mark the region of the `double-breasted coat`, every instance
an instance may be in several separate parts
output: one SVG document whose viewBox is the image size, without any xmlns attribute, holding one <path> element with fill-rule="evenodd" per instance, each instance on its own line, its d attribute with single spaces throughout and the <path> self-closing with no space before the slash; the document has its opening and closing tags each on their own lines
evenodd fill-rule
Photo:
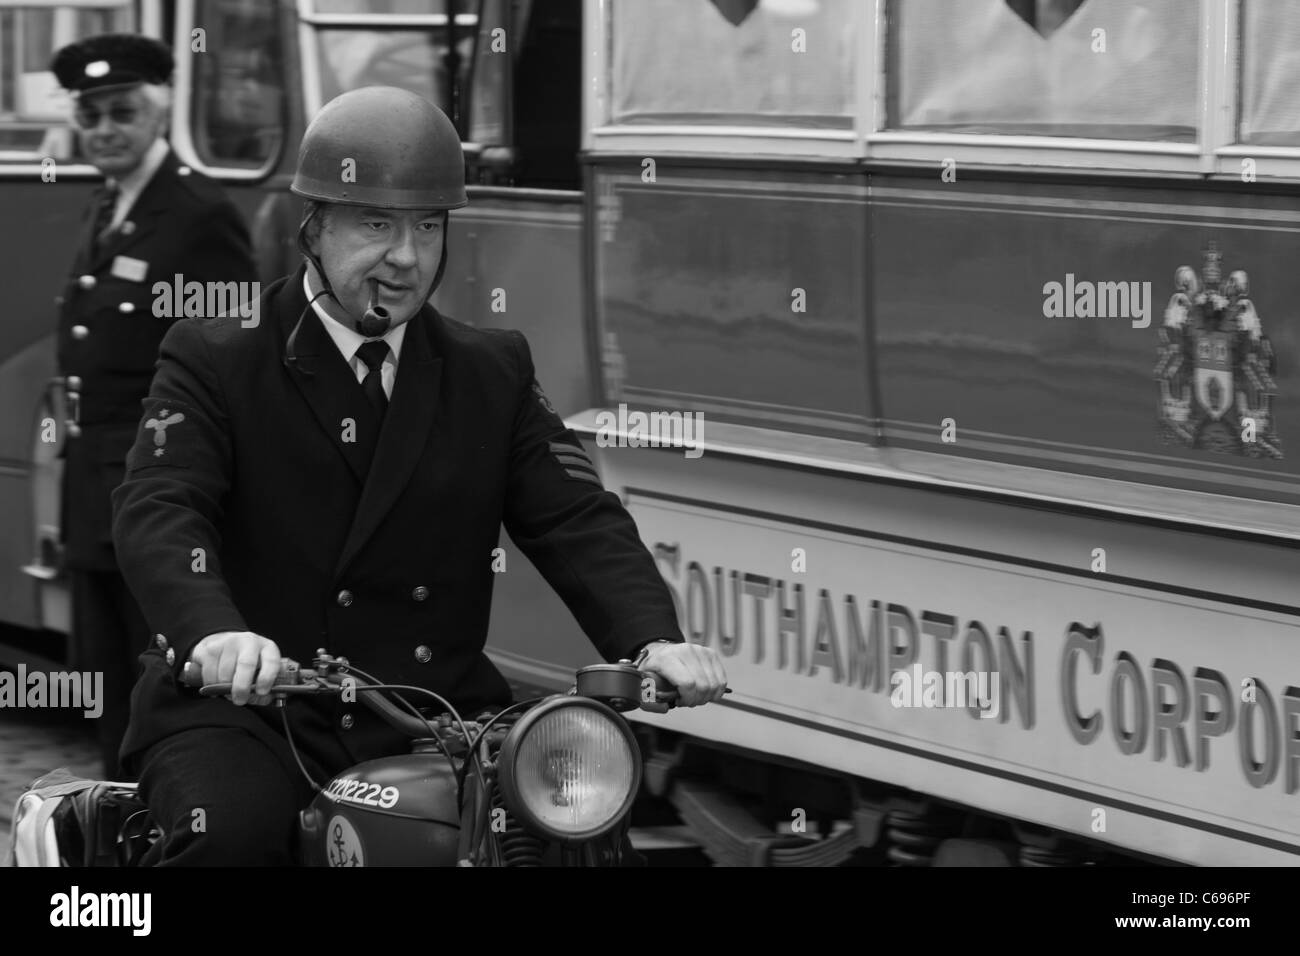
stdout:
<svg viewBox="0 0 1300 956">
<path fill-rule="evenodd" d="M 178 273 L 186 281 L 251 283 L 256 277 L 248 233 L 237 210 L 214 181 L 184 166 L 170 152 L 136 199 L 124 222 L 94 251 L 91 235 L 102 189 L 90 204 L 69 277 L 58 299 L 57 359 L 68 391 L 77 394 L 79 433 L 66 436 L 61 525 L 65 566 L 74 570 L 112 571 L 116 568 L 112 549 L 110 493 L 123 479 L 125 456 L 134 438 L 163 337 L 175 316 L 155 316 L 153 288 L 160 281 L 172 286 Z"/>
<path fill-rule="evenodd" d="M 145 671 L 134 692 L 126 759 L 169 734 L 197 726 L 241 726 L 284 752 L 278 712 L 199 697 L 177 681 L 195 643 L 210 632 L 250 630 L 274 640 L 283 654 L 306 664 L 321 646 L 388 682 L 426 686 L 449 698 L 465 714 L 510 700 L 508 685 L 484 654 L 493 586 L 492 556 L 502 525 L 563 599 L 602 656 L 615 661 L 654 639 L 682 640 L 670 594 L 618 497 L 604 489 L 580 443 L 551 408 L 537 383 L 527 341 L 516 331 L 477 329 L 455 322 L 426 305 L 408 326 L 386 415 L 373 410 L 354 374 L 305 299 L 301 270 L 264 291 L 256 328 L 235 317 L 177 322 L 167 334 L 123 484 L 114 494 L 114 532 L 121 568 L 158 638 L 142 658 Z M 300 697 L 289 706 L 296 742 L 328 772 L 404 748 L 404 741 L 359 703 Z M 285 343 L 301 317 L 292 360 Z"/>
</svg>

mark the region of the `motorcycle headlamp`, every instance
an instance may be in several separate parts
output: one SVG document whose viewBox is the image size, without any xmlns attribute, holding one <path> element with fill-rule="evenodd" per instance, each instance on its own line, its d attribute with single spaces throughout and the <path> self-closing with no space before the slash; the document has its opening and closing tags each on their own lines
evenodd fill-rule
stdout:
<svg viewBox="0 0 1300 956">
<path fill-rule="evenodd" d="M 502 794 L 508 809 L 528 827 L 552 839 L 581 842 L 609 831 L 628 811 L 638 791 L 642 772 L 637 744 L 628 725 L 614 711 L 597 701 L 576 697 L 556 697 L 533 708 L 517 722 L 501 746 L 499 766 Z"/>
</svg>

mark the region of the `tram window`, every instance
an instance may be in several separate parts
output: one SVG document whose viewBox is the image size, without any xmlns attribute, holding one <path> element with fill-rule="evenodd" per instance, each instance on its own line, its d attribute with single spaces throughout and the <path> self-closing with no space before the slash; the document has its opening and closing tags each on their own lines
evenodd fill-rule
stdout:
<svg viewBox="0 0 1300 956">
<path fill-rule="evenodd" d="M 888 126 L 892 129 L 1079 137 L 1191 143 L 1197 138 L 1200 4 L 1179 0 L 961 0 L 893 0 L 888 7 Z"/>
<path fill-rule="evenodd" d="M 1240 142 L 1257 145 L 1290 146 L 1300 145 L 1300 98 L 1296 94 L 1300 78 L 1300 8 L 1291 3 L 1262 3 L 1257 0 L 1248 0 L 1243 9 L 1241 31 L 1241 113 L 1238 136 Z"/>
<path fill-rule="evenodd" d="M 377 14 L 404 15 L 427 15 L 431 13 L 442 12 L 445 8 L 445 0 L 406 0 L 314 0 L 313 7 L 316 12 L 326 14 L 368 15 Z"/>
<path fill-rule="evenodd" d="M 580 190 L 582 173 L 577 159 L 581 140 L 582 0 L 535 0 L 531 4 L 516 2 L 516 36 L 523 35 L 523 43 L 516 46 L 512 87 L 505 92 L 512 97 L 514 162 L 510 182 L 517 187 Z M 485 97 L 476 89 L 476 107 Z M 485 58 L 480 47 L 479 63 Z"/>
<path fill-rule="evenodd" d="M 206 165 L 217 167 L 259 168 L 278 155 L 285 121 L 284 91 L 277 71 L 283 57 L 275 5 L 235 0 L 203 0 L 197 8 L 194 22 L 202 25 L 205 32 L 205 51 L 194 55 L 193 114 L 193 135 L 195 150 Z"/>
<path fill-rule="evenodd" d="M 468 141 L 482 145 L 509 145 L 511 136 L 510 123 L 510 92 L 511 64 L 517 60 L 521 48 L 530 0 L 520 4 L 505 0 L 483 0 L 476 44 L 470 99 L 470 121 L 466 137 Z M 497 36 L 492 35 L 498 30 L 503 31 Z"/>
<path fill-rule="evenodd" d="M 446 67 L 447 42 L 444 30 L 417 31 L 391 30 L 342 29 L 319 29 L 317 36 L 321 76 L 321 102 L 325 103 L 346 91 L 373 85 L 396 86 L 416 93 L 448 110 L 448 89 Z M 463 90 L 467 77 L 474 38 L 463 31 L 458 37 L 457 50 L 461 57 L 458 82 Z"/>
<path fill-rule="evenodd" d="M 129 4 L 99 4 L 91 8 L 72 5 L 13 6 L 0 4 L 0 160 L 31 160 L 35 157 L 69 160 L 77 159 L 75 140 L 67 126 L 69 101 L 48 68 L 55 51 L 68 43 L 99 33 L 131 31 L 135 25 Z"/>
<path fill-rule="evenodd" d="M 854 0 L 658 0 L 613 0 L 610 12 L 612 52 L 612 121 L 617 124 L 713 124 L 851 129 L 856 108 Z"/>
</svg>

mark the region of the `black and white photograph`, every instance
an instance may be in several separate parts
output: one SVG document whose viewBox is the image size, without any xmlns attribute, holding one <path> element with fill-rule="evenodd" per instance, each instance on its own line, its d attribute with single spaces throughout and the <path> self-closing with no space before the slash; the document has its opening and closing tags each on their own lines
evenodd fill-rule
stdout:
<svg viewBox="0 0 1300 956">
<path fill-rule="evenodd" d="M 888 869 L 804 892 L 863 892 L 901 924 L 930 917 L 916 897 L 960 894 L 974 910 L 1022 901 L 1024 923 L 1068 939 L 1067 900 L 1090 899 L 1080 930 L 1115 938 L 1169 928 L 1238 946 L 1266 924 L 1269 872 L 1300 860 L 1300 0 L 0 0 L 0 885 L 40 887 L 14 925 L 181 939 L 162 918 L 190 896 L 246 898 L 202 873 L 246 867 L 245 887 L 294 911 L 336 891 L 272 871 L 371 867 L 364 913 L 399 898 L 404 922 L 449 890 L 482 898 L 485 877 L 404 876 L 416 868 L 618 868 L 595 885 L 575 873 L 538 887 L 582 912 L 594 891 L 665 909 L 664 942 L 684 943 L 670 903 L 742 894 L 706 868 Z M 1058 870 L 955 880 L 913 869 Z"/>
</svg>

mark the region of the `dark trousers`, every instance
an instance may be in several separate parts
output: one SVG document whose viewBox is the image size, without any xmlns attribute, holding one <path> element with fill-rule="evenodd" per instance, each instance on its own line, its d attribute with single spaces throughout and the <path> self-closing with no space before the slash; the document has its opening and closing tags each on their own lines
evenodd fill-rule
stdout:
<svg viewBox="0 0 1300 956">
<path fill-rule="evenodd" d="M 244 730 L 226 727 L 193 728 L 166 738 L 146 750 L 141 761 L 140 792 L 164 835 L 141 860 L 144 866 L 289 866 L 295 863 L 297 814 L 310 803 L 313 793 L 300 774 L 293 776 L 269 746 Z"/>
<path fill-rule="evenodd" d="M 75 668 L 103 674 L 102 713 L 96 722 L 105 777 L 112 780 L 128 779 L 119 762 L 118 753 L 128 724 L 131 691 L 139 673 L 138 657 L 147 647 L 151 638 L 147 622 L 120 574 L 115 571 L 91 571 L 74 569 L 69 571 L 71 582 Z"/>
</svg>

